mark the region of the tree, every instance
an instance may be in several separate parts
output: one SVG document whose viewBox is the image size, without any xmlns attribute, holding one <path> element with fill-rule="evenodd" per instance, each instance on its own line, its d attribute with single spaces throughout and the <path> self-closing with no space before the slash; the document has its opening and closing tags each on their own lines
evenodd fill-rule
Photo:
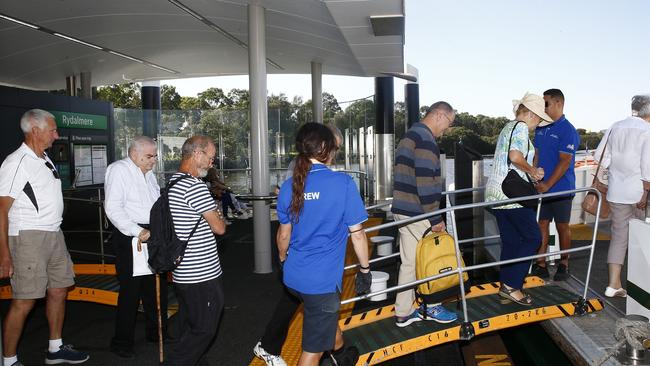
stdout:
<svg viewBox="0 0 650 366">
<path fill-rule="evenodd" d="M 200 110 L 201 108 L 201 104 L 200 100 L 196 97 L 190 97 L 182 96 L 179 105 L 180 109 L 185 110 Z"/>
<path fill-rule="evenodd" d="M 406 108 L 404 102 L 395 102 L 394 107 L 394 132 L 395 136 L 394 141 L 396 147 L 399 142 L 403 137 L 405 133 L 407 125 L 406 122 Z"/>
<path fill-rule="evenodd" d="M 229 105 L 228 99 L 226 95 L 221 88 L 212 87 L 198 94 L 198 98 L 201 104 L 201 109 L 217 109 L 222 108 Z"/>
<path fill-rule="evenodd" d="M 118 84 L 100 87 L 97 91 L 97 99 L 113 103 L 113 108 L 141 109 L 142 107 L 140 88 L 137 83 L 126 83 L 124 84 Z"/>
<path fill-rule="evenodd" d="M 227 95 L 225 108 L 231 110 L 248 110 L 250 105 L 250 94 L 248 90 L 244 89 L 235 89 L 230 90 Z"/>
<path fill-rule="evenodd" d="M 181 97 L 176 91 L 175 86 L 167 85 L 166 84 L 161 86 L 161 109 L 166 110 L 177 110 L 181 109 Z"/>
</svg>

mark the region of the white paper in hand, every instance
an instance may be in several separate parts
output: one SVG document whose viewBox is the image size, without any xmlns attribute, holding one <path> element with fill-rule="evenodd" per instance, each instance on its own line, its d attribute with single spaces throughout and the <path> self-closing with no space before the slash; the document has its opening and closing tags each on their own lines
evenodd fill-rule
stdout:
<svg viewBox="0 0 650 366">
<path fill-rule="evenodd" d="M 140 243 L 141 251 L 138 251 L 138 243 L 139 239 L 137 237 L 133 237 L 132 240 L 133 264 L 133 277 L 154 274 L 148 264 L 148 252 L 146 243 Z"/>
</svg>

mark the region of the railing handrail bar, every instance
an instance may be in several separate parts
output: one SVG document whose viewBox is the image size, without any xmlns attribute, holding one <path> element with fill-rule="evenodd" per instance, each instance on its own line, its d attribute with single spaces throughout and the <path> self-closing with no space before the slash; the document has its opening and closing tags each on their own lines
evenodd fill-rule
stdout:
<svg viewBox="0 0 650 366">
<path fill-rule="evenodd" d="M 471 242 L 481 241 L 500 238 L 500 235 L 493 235 L 491 236 L 486 236 L 460 240 L 457 242 L 460 244 Z M 385 256 L 379 257 L 369 260 L 369 263 L 376 263 L 381 261 L 399 256 L 401 254 L 398 252 L 394 253 Z M 348 270 L 358 268 L 358 264 L 353 264 L 344 267 L 344 270 Z"/>
<path fill-rule="evenodd" d="M 104 201 L 102 200 L 93 199 L 89 199 L 73 197 L 65 197 L 64 195 L 63 199 L 65 200 L 74 201 L 88 202 L 91 203 L 96 203 L 102 205 Z"/>
<path fill-rule="evenodd" d="M 407 219 L 395 221 L 379 225 L 364 229 L 366 233 L 401 225 L 403 224 L 415 222 L 452 211 L 465 209 L 486 207 L 493 206 L 500 206 L 511 203 L 516 203 L 520 201 L 560 196 L 566 196 L 567 194 L 583 192 L 599 192 L 594 187 L 585 187 L 572 190 L 563 191 L 559 192 L 547 193 L 495 201 L 488 201 L 452 206 L 426 213 L 410 217 Z"/>
<path fill-rule="evenodd" d="M 550 253 L 538 254 L 530 256 L 479 264 L 465 267 L 458 267 L 453 270 L 404 284 L 391 287 L 375 292 L 343 300 L 340 305 L 342 305 L 382 294 L 400 290 L 418 285 L 427 282 L 451 275 L 458 275 L 470 271 L 502 265 L 552 256 L 566 254 L 590 249 L 592 244 L 584 246 L 558 251 Z M 395 253 L 396 255 L 400 253 Z"/>
</svg>

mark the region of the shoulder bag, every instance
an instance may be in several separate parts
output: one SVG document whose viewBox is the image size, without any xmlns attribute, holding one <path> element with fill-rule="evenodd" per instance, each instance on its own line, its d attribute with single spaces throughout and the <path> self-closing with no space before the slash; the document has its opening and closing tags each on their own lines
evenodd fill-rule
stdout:
<svg viewBox="0 0 650 366">
<path fill-rule="evenodd" d="M 608 185 L 599 179 L 599 174 L 601 170 L 602 159 L 607 148 L 608 140 L 607 140 L 598 162 L 598 166 L 591 186 L 599 191 L 603 198 L 606 198 L 608 189 Z M 583 200 L 582 205 L 583 210 L 588 213 L 595 216 L 598 208 L 598 196 L 593 192 L 588 192 Z M 609 217 L 610 209 L 609 205 L 606 199 L 602 200 L 600 218 L 604 219 Z"/>
</svg>

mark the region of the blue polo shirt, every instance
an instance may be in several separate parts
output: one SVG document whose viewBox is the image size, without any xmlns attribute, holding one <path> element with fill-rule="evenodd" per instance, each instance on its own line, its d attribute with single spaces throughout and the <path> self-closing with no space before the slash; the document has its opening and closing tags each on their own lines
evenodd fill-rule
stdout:
<svg viewBox="0 0 650 366">
<path fill-rule="evenodd" d="M 334 172 L 322 164 L 313 164 L 306 180 L 304 192 L 304 206 L 297 223 L 292 223 L 289 211 L 292 194 L 293 177 L 282 183 L 276 208 L 280 224 L 292 224 L 292 229 L 287 260 L 284 265 L 284 282 L 286 286 L 304 294 L 319 294 L 332 293 L 342 289 L 342 278 L 349 227 L 365 222 L 368 216 L 358 190 L 352 178 L 342 172 Z"/>
<path fill-rule="evenodd" d="M 538 150 L 538 163 L 539 167 L 543 168 L 546 177 L 550 177 L 555 169 L 559 162 L 559 158 L 561 153 L 572 154 L 571 162 L 565 174 L 550 188 L 548 192 L 557 192 L 575 189 L 575 174 L 574 170 L 575 160 L 575 153 L 579 146 L 580 140 L 578 133 L 572 124 L 562 115 L 557 121 L 547 126 L 536 128 L 534 143 L 535 148 Z"/>
</svg>

